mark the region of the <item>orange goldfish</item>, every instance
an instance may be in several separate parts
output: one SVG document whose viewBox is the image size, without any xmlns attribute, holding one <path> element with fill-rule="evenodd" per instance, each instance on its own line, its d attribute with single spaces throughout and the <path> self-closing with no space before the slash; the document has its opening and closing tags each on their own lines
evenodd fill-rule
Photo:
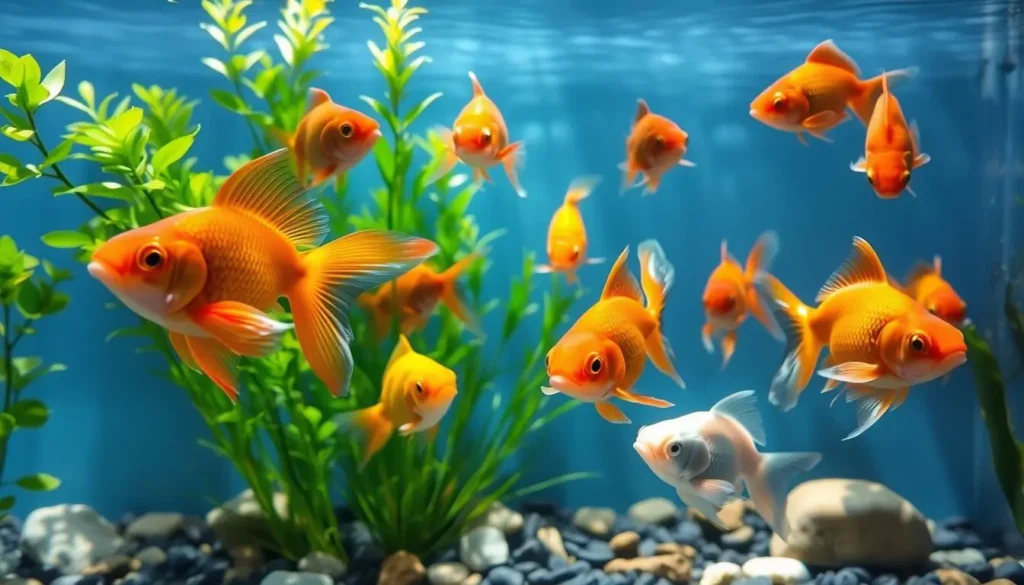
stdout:
<svg viewBox="0 0 1024 585">
<path fill-rule="evenodd" d="M 858 426 L 846 439 L 858 436 L 874 424 L 888 409 L 895 409 L 905 401 L 910 386 L 927 382 L 946 374 L 966 361 L 966 347 L 963 335 L 958 329 L 929 312 L 915 300 L 890 285 L 884 267 L 875 252 L 865 240 L 856 237 L 851 257 L 829 279 L 816 296 L 819 307 L 806 306 L 774 276 L 759 274 L 758 284 L 765 296 L 771 299 L 776 318 L 783 326 L 787 340 L 786 357 L 772 381 L 769 399 L 786 411 L 794 407 L 800 393 L 809 383 L 823 348 L 828 347 L 827 367 L 817 372 L 830 381 L 825 392 L 844 382 L 848 385 L 847 401 L 861 401 L 857 412 Z"/>
<path fill-rule="evenodd" d="M 874 108 L 867 130 L 865 156 L 849 166 L 856 172 L 864 172 L 877 195 L 882 198 L 895 198 L 904 190 L 915 196 L 917 196 L 909 186 L 911 171 L 930 162 L 930 156 L 919 151 L 919 134 L 916 123 L 912 121 L 909 127 L 898 101 L 889 91 L 887 79 L 883 75 L 882 82 L 882 93 Z"/>
<path fill-rule="evenodd" d="M 950 284 L 942 276 L 942 261 L 940 256 L 936 255 L 931 264 L 920 262 L 912 269 L 907 277 L 903 290 L 922 305 L 930 312 L 956 326 L 960 326 L 965 322 L 967 305 Z"/>
<path fill-rule="evenodd" d="M 328 232 L 326 211 L 297 183 L 285 148 L 247 163 L 230 176 L 217 193 L 211 206 L 185 211 L 152 224 L 117 235 L 95 250 L 87 269 L 133 311 L 169 330 L 170 340 L 183 361 L 207 374 L 233 401 L 237 399 L 237 356 L 263 356 L 274 349 L 280 336 L 294 325 L 277 321 L 266 314 L 282 295 L 290 301 L 298 341 L 314 372 L 335 396 L 347 392 L 352 372 L 352 358 L 348 345 L 352 337 L 345 310 L 360 292 L 400 275 L 437 252 L 437 245 L 427 240 L 381 231 L 359 231 L 303 253 L 295 248 L 319 245 Z"/>
<path fill-rule="evenodd" d="M 578 400 L 594 403 L 599 414 L 611 423 L 630 423 L 628 417 L 609 400 L 614 397 L 630 402 L 661 408 L 673 406 L 670 402 L 633 393 L 633 386 L 640 377 L 648 356 L 658 369 L 670 377 L 681 387 L 686 387 L 672 363 L 674 357 L 670 346 L 661 333 L 661 316 L 667 294 L 674 280 L 674 270 L 657 241 L 648 239 L 639 245 L 638 252 L 641 268 L 642 290 L 626 263 L 628 248 L 624 249 L 611 269 L 599 301 L 583 314 L 547 354 L 546 367 L 551 387 L 543 387 L 542 391 L 548 396 L 560 392 Z"/>
<path fill-rule="evenodd" d="M 444 303 L 447 308 L 473 332 L 480 334 L 478 319 L 462 298 L 456 286 L 456 280 L 479 258 L 478 254 L 469 254 L 441 273 L 424 264 L 414 267 L 391 283 L 386 283 L 375 291 L 365 293 L 358 298 L 358 303 L 369 313 L 374 337 L 379 341 L 386 337 L 396 314 L 398 315 L 400 332 L 407 335 L 424 327 L 439 303 Z"/>
<path fill-rule="evenodd" d="M 645 186 L 644 195 L 653 194 L 657 189 L 664 174 L 674 166 L 695 167 L 695 163 L 684 158 L 688 145 L 688 135 L 676 124 L 667 118 L 651 112 L 647 104 L 642 98 L 637 101 L 637 110 L 631 130 L 626 142 L 626 160 L 619 166 L 625 172 L 623 190 L 631 188 L 638 173 L 644 176 L 640 184 Z"/>
<path fill-rule="evenodd" d="M 318 185 L 333 175 L 346 173 L 367 155 L 381 136 L 379 125 L 374 119 L 359 112 L 334 103 L 326 92 L 312 87 L 310 106 L 293 135 L 283 131 L 275 131 L 276 137 L 292 151 L 296 165 L 296 173 L 302 185 L 307 186 L 308 173 L 313 172 L 313 186 Z"/>
<path fill-rule="evenodd" d="M 385 369 L 379 403 L 371 407 L 337 415 L 333 420 L 341 433 L 352 432 L 359 441 L 362 454 L 361 467 L 365 465 L 387 442 L 396 429 L 403 436 L 426 431 L 429 438 L 433 438 L 440 420 L 448 410 L 457 393 L 457 378 L 455 372 L 426 356 L 414 351 L 407 338 L 401 335 Z"/>
<path fill-rule="evenodd" d="M 828 131 L 848 119 L 846 108 L 851 108 L 861 121 L 866 124 L 871 116 L 875 103 L 882 91 L 882 79 L 895 81 L 914 76 L 916 68 L 891 71 L 867 80 L 860 80 L 861 73 L 856 63 L 830 40 L 826 40 L 815 47 L 803 63 L 777 80 L 754 99 L 750 106 L 750 115 L 768 126 L 784 131 L 796 133 L 799 140 L 806 145 L 803 132 L 822 140 L 831 141 L 825 136 Z"/>
<path fill-rule="evenodd" d="M 763 303 L 754 286 L 754 278 L 758 273 L 768 271 L 778 250 L 778 239 L 776 233 L 768 231 L 761 235 L 750 252 L 744 269 L 728 252 L 726 241 L 722 240 L 720 252 L 721 261 L 709 278 L 702 298 L 707 320 L 702 330 L 702 340 L 705 348 L 709 353 L 713 352 L 712 337 L 717 334 L 722 334 L 721 343 L 723 355 L 722 368 L 726 366 L 734 352 L 737 338 L 737 330 L 749 314 L 753 314 L 776 339 L 783 340 L 781 329 L 773 319 L 770 309 Z"/>
<path fill-rule="evenodd" d="M 450 171 L 459 160 L 472 167 L 475 184 L 480 185 L 483 180 L 491 181 L 487 169 L 498 164 L 503 164 L 510 183 L 520 197 L 526 197 L 527 193 L 520 185 L 517 176 L 517 169 L 521 164 L 524 153 L 521 142 L 509 143 L 509 131 L 499 109 L 486 94 L 474 73 L 469 72 L 473 90 L 473 97 L 456 118 L 452 130 L 442 128 L 438 130 L 447 149 L 446 157 L 431 179 L 431 184 Z"/>
<path fill-rule="evenodd" d="M 604 258 L 586 258 L 588 242 L 583 220 L 578 206 L 579 202 L 588 197 L 599 181 L 597 177 L 585 177 L 577 179 L 571 184 L 562 204 L 555 212 L 549 226 L 547 242 L 547 252 L 550 264 L 537 266 L 534 271 L 538 273 L 563 272 L 569 283 L 577 283 L 576 271 L 584 264 L 598 264 L 604 262 Z"/>
</svg>

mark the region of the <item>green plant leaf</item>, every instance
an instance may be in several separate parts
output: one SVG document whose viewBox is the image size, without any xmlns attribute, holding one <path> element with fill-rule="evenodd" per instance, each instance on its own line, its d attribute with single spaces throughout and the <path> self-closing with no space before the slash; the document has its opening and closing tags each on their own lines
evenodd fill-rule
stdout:
<svg viewBox="0 0 1024 585">
<path fill-rule="evenodd" d="M 49 420 L 49 410 L 41 401 L 34 399 L 25 399 L 12 404 L 9 411 L 14 418 L 18 427 L 25 428 L 37 428 L 42 426 Z"/>
<path fill-rule="evenodd" d="M 48 91 L 48 97 L 40 103 L 45 103 L 52 100 L 58 96 L 64 87 L 66 67 L 65 61 L 61 61 L 48 73 L 42 81 L 42 86 Z"/>
<path fill-rule="evenodd" d="M 80 232 L 72 231 L 55 231 L 42 235 L 41 240 L 50 247 L 59 248 L 80 248 L 92 244 L 93 240 L 91 236 Z"/>
<path fill-rule="evenodd" d="M 15 496 L 9 495 L 0 497 L 0 512 L 6 512 L 10 510 L 14 507 L 16 500 Z"/>
<path fill-rule="evenodd" d="M 195 135 L 199 130 L 198 126 L 195 131 L 189 135 L 181 136 L 169 142 L 155 152 L 151 160 L 153 167 L 154 175 L 161 175 L 166 169 L 179 160 L 186 154 L 193 144 Z"/>
<path fill-rule="evenodd" d="M 0 439 L 2 439 L 10 436 L 17 427 L 17 422 L 13 415 L 6 412 L 0 413 Z"/>
<path fill-rule="evenodd" d="M 40 166 L 42 170 L 59 163 L 68 158 L 75 143 L 70 139 L 68 139 L 63 141 L 53 148 Z"/>
<path fill-rule="evenodd" d="M 90 196 L 117 199 L 127 201 L 133 201 L 135 197 L 135 192 L 130 188 L 119 183 L 108 181 L 103 182 L 87 184 L 68 189 L 58 189 L 53 192 L 55 196 L 79 193 Z"/>
<path fill-rule="evenodd" d="M 0 127 L 0 133 L 16 141 L 26 141 L 32 138 L 34 132 L 30 129 L 17 129 L 12 126 L 7 125 Z"/>
<path fill-rule="evenodd" d="M 0 79 L 12 86 L 16 87 L 20 85 L 23 77 L 23 67 L 17 56 L 5 50 L 0 49 Z"/>
<path fill-rule="evenodd" d="M 210 92 L 215 102 L 232 112 L 240 113 L 244 113 L 249 111 L 244 102 L 236 95 L 220 89 L 215 89 Z"/>
<path fill-rule="evenodd" d="M 412 124 L 433 102 L 442 97 L 443 93 L 437 92 L 432 94 L 414 106 L 406 115 L 403 122 L 403 127 L 406 128 Z"/>
<path fill-rule="evenodd" d="M 122 140 L 126 139 L 131 132 L 142 122 L 144 112 L 141 108 L 133 107 L 116 115 L 108 121 L 107 125 L 115 137 Z"/>
<path fill-rule="evenodd" d="M 231 80 L 231 78 L 224 62 L 214 58 L 204 58 L 200 61 L 208 67 L 218 73 Z"/>
<path fill-rule="evenodd" d="M 0 118 L 4 118 L 15 128 L 21 130 L 30 130 L 32 127 L 26 118 L 4 106 L 0 105 Z"/>
<path fill-rule="evenodd" d="M 61 483 L 59 479 L 49 474 L 43 473 L 38 473 L 18 478 L 15 482 L 20 488 L 31 491 L 52 491 L 58 488 Z"/>
</svg>

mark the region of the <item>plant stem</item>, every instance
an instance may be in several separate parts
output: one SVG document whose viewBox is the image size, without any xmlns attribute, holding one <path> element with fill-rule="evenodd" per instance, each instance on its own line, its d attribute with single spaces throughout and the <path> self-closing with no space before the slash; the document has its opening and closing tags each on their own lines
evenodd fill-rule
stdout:
<svg viewBox="0 0 1024 585">
<path fill-rule="evenodd" d="M 130 178 L 135 185 L 139 187 L 159 218 L 162 219 L 165 217 L 163 213 L 155 201 L 150 191 L 143 186 L 144 184 L 139 176 L 133 171 L 129 178 Z"/>
<path fill-rule="evenodd" d="M 12 342 L 10 335 L 11 329 L 11 312 L 10 305 L 5 303 L 3 306 L 4 346 L 4 373 L 5 377 L 4 394 L 4 413 L 9 409 L 11 397 L 13 389 L 13 354 L 14 346 L 20 338 L 20 335 Z M 3 437 L 0 441 L 0 483 L 2 481 L 6 459 L 9 436 L 9 434 Z"/>
<path fill-rule="evenodd" d="M 258 134 L 252 121 L 249 117 L 245 117 L 247 126 L 248 127 L 253 139 L 255 148 L 262 154 L 266 154 L 266 149 L 259 138 Z M 243 94 L 239 80 L 237 78 L 233 80 L 233 86 L 235 90 L 235 94 L 243 105 L 248 109 L 248 105 Z"/>
</svg>

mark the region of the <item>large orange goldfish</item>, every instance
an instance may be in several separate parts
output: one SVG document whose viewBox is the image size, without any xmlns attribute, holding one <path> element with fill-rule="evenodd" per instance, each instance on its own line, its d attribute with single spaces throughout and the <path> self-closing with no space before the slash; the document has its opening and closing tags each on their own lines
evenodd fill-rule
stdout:
<svg viewBox="0 0 1024 585">
<path fill-rule="evenodd" d="M 313 172 L 313 186 L 318 185 L 333 175 L 346 173 L 367 155 L 381 136 L 379 125 L 375 120 L 357 111 L 334 103 L 326 92 L 312 87 L 309 109 L 300 122 L 294 135 L 283 131 L 275 132 L 277 138 L 292 151 L 296 165 L 296 173 L 302 185 L 307 186 L 308 173 Z"/>
<path fill-rule="evenodd" d="M 930 156 L 919 151 L 919 134 L 916 123 L 911 122 L 909 126 L 898 101 L 888 90 L 888 82 L 883 75 L 882 82 L 882 93 L 874 108 L 867 130 L 864 156 L 849 166 L 853 171 L 866 173 L 867 179 L 880 198 L 895 198 L 904 190 L 916 195 L 909 186 L 911 171 L 930 162 Z"/>
<path fill-rule="evenodd" d="M 596 177 L 583 177 L 572 182 L 562 204 L 555 212 L 550 223 L 547 238 L 547 253 L 550 264 L 536 266 L 535 272 L 540 273 L 560 272 L 565 274 L 569 283 L 577 282 L 576 272 L 583 264 L 596 264 L 604 262 L 604 258 L 587 258 L 588 241 L 583 219 L 578 206 L 580 201 L 588 197 L 599 181 Z"/>
<path fill-rule="evenodd" d="M 360 231 L 300 254 L 296 247 L 316 247 L 328 233 L 325 209 L 297 183 L 285 148 L 246 163 L 226 180 L 210 206 L 182 212 L 157 222 L 115 236 L 96 250 L 87 269 L 133 311 L 169 330 L 170 339 L 183 361 L 203 371 L 234 401 L 237 397 L 237 356 L 262 356 L 273 350 L 281 334 L 293 325 L 276 321 L 266 314 L 282 295 L 290 301 L 297 337 L 313 371 L 336 396 L 347 391 L 352 373 L 352 357 L 348 345 L 352 337 L 344 310 L 365 290 L 400 275 L 436 252 L 437 246 L 428 240 L 380 231 Z"/>
<path fill-rule="evenodd" d="M 963 335 L 958 329 L 929 312 L 916 301 L 890 285 L 881 261 L 867 242 L 857 236 L 852 254 L 840 269 L 832 275 L 817 295 L 818 308 L 807 306 L 772 275 L 759 275 L 758 285 L 772 302 L 774 313 L 786 332 L 787 346 L 784 362 L 773 378 L 769 399 L 786 411 L 794 407 L 800 393 L 809 383 L 823 348 L 828 347 L 827 368 L 818 370 L 818 374 L 830 380 L 827 391 L 844 381 L 848 386 L 847 401 L 861 400 L 857 414 L 858 426 L 846 439 L 858 436 L 875 423 L 887 410 L 896 408 L 905 400 L 910 386 L 927 382 L 946 374 L 966 361 L 966 347 Z"/>
<path fill-rule="evenodd" d="M 684 158 L 688 145 L 688 135 L 677 124 L 665 117 L 652 113 L 645 100 L 639 98 L 633 124 L 626 142 L 626 160 L 619 167 L 625 172 L 623 190 L 633 187 L 638 172 L 643 178 L 640 184 L 645 185 L 644 195 L 653 194 L 657 189 L 664 174 L 675 166 L 694 167 L 695 163 Z"/>
<path fill-rule="evenodd" d="M 398 316 L 400 332 L 407 335 L 424 327 L 438 305 L 442 303 L 473 332 L 480 333 L 478 319 L 459 293 L 456 280 L 480 257 L 476 254 L 469 254 L 442 272 L 437 271 L 425 264 L 414 267 L 391 283 L 386 283 L 373 292 L 368 292 L 358 297 L 358 303 L 370 314 L 372 330 L 376 340 L 382 340 L 391 328 L 393 319 Z"/>
<path fill-rule="evenodd" d="M 365 466 L 371 457 L 381 449 L 396 430 L 403 436 L 426 431 L 431 439 L 436 432 L 439 422 L 449 408 L 457 393 L 457 378 L 455 372 L 426 356 L 414 351 L 407 338 L 401 335 L 385 369 L 379 403 L 371 407 L 338 415 L 333 419 L 341 433 L 353 432 L 359 442 L 362 454 L 360 466 Z"/>
<path fill-rule="evenodd" d="M 774 82 L 752 101 L 749 115 L 769 126 L 780 130 L 796 133 L 799 140 L 806 145 L 803 132 L 828 142 L 826 132 L 849 118 L 845 110 L 849 106 L 865 125 L 871 116 L 875 103 L 882 91 L 882 79 L 893 81 L 911 77 L 917 70 L 913 68 L 891 71 L 867 80 L 860 80 L 861 73 L 856 63 L 830 40 L 826 40 L 815 47 L 803 63 Z"/>
<path fill-rule="evenodd" d="M 671 348 L 661 332 L 661 316 L 667 294 L 674 280 L 674 269 L 655 240 L 646 240 L 639 245 L 638 252 L 641 268 L 642 290 L 627 265 L 628 247 L 624 249 L 611 269 L 599 301 L 583 314 L 547 354 L 546 366 L 551 386 L 541 388 L 548 396 L 560 392 L 578 400 L 594 403 L 599 414 L 611 423 L 630 423 L 628 417 L 609 400 L 614 397 L 630 402 L 661 408 L 673 406 L 670 402 L 633 393 L 633 386 L 642 374 L 647 356 L 663 372 L 685 389 L 685 384 L 674 368 Z M 642 305 L 644 295 L 648 301 Z"/>
<path fill-rule="evenodd" d="M 778 251 L 778 239 L 776 233 L 768 231 L 760 236 L 751 250 L 744 267 L 728 253 L 726 241 L 722 241 L 720 251 L 720 262 L 709 278 L 702 299 L 707 320 L 702 330 L 702 340 L 705 348 L 709 353 L 713 352 L 712 337 L 720 334 L 723 357 L 722 368 L 726 366 L 735 350 L 738 328 L 749 314 L 753 314 L 776 339 L 783 339 L 781 330 L 773 318 L 770 310 L 762 301 L 754 285 L 754 279 L 757 274 L 768 271 Z"/>
<path fill-rule="evenodd" d="M 527 193 L 520 185 L 517 176 L 517 169 L 521 164 L 524 151 L 521 142 L 509 143 L 509 131 L 499 109 L 486 94 L 474 73 L 469 72 L 473 90 L 473 97 L 456 118 L 452 131 L 444 128 L 439 130 L 447 150 L 445 159 L 429 181 L 435 181 L 450 171 L 459 160 L 472 167 L 475 184 L 479 185 L 485 180 L 491 181 L 487 169 L 500 163 L 504 165 L 507 176 L 513 188 L 520 197 L 526 197 Z"/>
<path fill-rule="evenodd" d="M 951 285 L 942 275 L 942 261 L 940 256 L 936 255 L 931 264 L 921 262 L 914 266 L 907 277 L 903 289 L 907 294 L 916 300 L 930 312 L 956 326 L 962 325 L 966 318 L 967 305 Z"/>
</svg>

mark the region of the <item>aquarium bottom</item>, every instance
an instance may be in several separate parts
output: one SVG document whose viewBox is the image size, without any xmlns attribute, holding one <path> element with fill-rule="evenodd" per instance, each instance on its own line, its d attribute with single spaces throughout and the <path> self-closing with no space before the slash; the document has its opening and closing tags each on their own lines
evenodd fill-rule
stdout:
<svg viewBox="0 0 1024 585">
<path fill-rule="evenodd" d="M 965 518 L 932 523 L 898 495 L 880 485 L 850 480 L 814 480 L 790 493 L 785 515 L 790 531 L 786 544 L 780 540 L 748 503 L 737 500 L 723 507 L 717 527 L 696 513 L 681 511 L 674 502 L 660 497 L 637 503 L 624 516 L 606 508 L 565 509 L 546 503 L 524 503 L 517 512 L 497 503 L 454 547 L 422 561 L 407 551 L 386 555 L 374 542 L 369 529 L 341 508 L 338 513 L 349 564 L 317 552 L 296 562 L 276 555 L 255 544 L 252 536 L 266 530 L 266 520 L 246 492 L 202 519 L 171 513 L 146 514 L 111 523 L 85 505 L 62 505 L 34 510 L 23 523 L 11 517 L 0 523 L 0 584 L 131 585 L 172 584 L 201 585 L 416 585 L 661 585 L 691 583 L 706 585 L 916 585 L 1024 584 L 1024 565 L 995 546 L 987 546 Z"/>
</svg>

